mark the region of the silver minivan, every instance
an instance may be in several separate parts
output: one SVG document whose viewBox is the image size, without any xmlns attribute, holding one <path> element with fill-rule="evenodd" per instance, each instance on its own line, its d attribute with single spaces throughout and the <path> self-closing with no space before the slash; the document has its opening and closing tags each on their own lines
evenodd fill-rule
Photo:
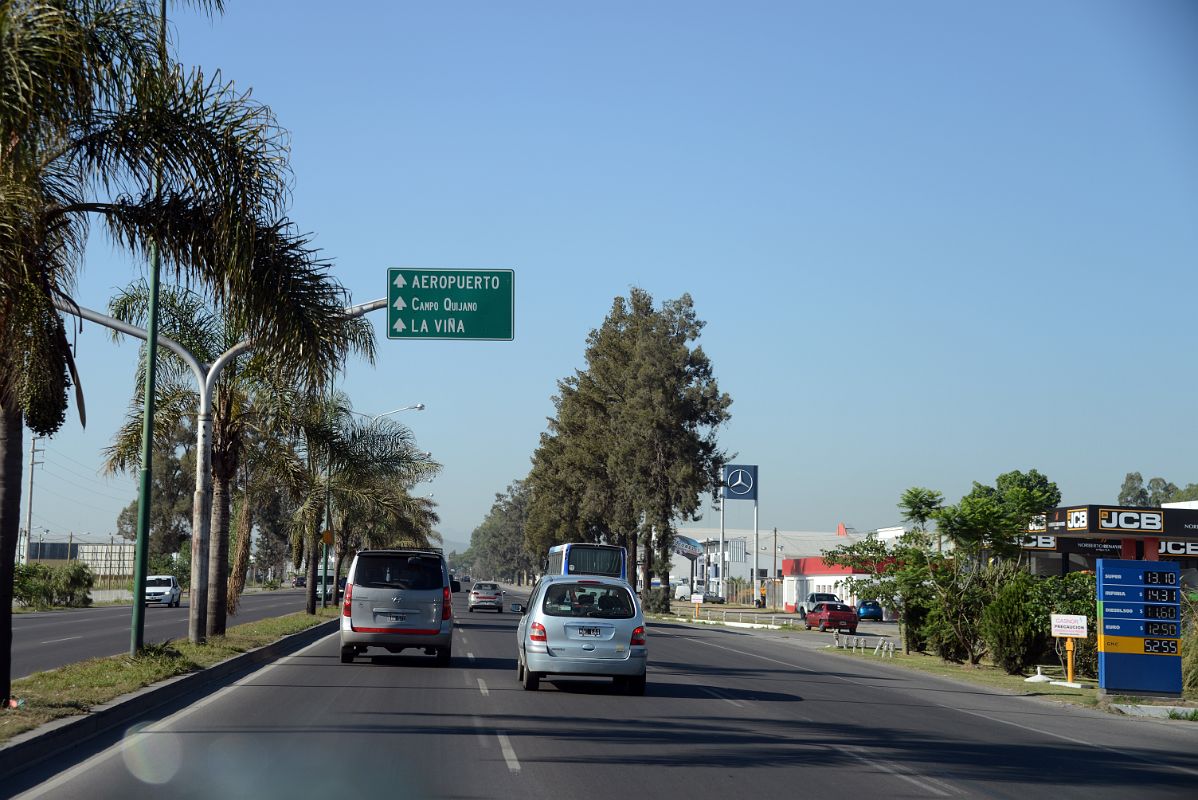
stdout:
<svg viewBox="0 0 1198 800">
<path fill-rule="evenodd" d="M 517 630 L 517 677 L 526 690 L 536 690 L 541 679 L 556 675 L 611 676 L 616 687 L 630 694 L 643 695 L 646 687 L 647 650 L 645 624 L 640 604 L 630 586 L 622 579 L 597 576 L 544 576 L 533 589 L 526 609 L 520 604 L 512 604 L 512 610 L 522 614 Z"/>
<path fill-rule="evenodd" d="M 417 648 L 436 657 L 438 666 L 448 665 L 451 657 L 453 624 L 452 593 L 458 589 L 450 577 L 445 560 L 440 551 L 415 549 L 359 551 L 351 564 L 347 577 L 340 621 L 340 651 L 342 663 L 348 663 L 371 647 L 380 647 L 394 654 L 409 648 Z"/>
</svg>

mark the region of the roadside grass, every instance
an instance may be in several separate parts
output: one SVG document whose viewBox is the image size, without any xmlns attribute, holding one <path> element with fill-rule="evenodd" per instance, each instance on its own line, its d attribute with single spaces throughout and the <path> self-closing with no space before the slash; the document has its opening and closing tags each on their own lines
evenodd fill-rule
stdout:
<svg viewBox="0 0 1198 800">
<path fill-rule="evenodd" d="M 300 612 L 230 627 L 224 636 L 210 638 L 206 644 L 197 645 L 184 640 L 148 645 L 136 656 L 122 655 L 86 660 L 12 681 L 12 694 L 20 703 L 18 707 L 0 710 L 0 744 L 17 735 L 58 719 L 88 713 L 94 707 L 158 682 L 213 666 L 231 657 L 272 643 L 286 636 L 303 631 L 337 616 L 340 608 L 329 607 L 318 610 L 315 616 Z"/>
<path fill-rule="evenodd" d="M 1008 693 L 1060 701 L 1088 707 L 1099 707 L 1097 688 L 1076 689 L 1044 682 L 1026 683 L 1025 676 L 1011 675 L 990 663 L 985 663 L 975 666 L 947 662 L 934 655 L 918 653 L 905 654 L 900 651 L 894 653 L 892 657 L 874 656 L 872 646 L 863 652 L 831 647 L 823 651 L 833 655 L 869 661 L 889 666 L 896 666 L 1003 691 Z M 1091 679 L 1074 677 L 1076 682 L 1088 684 L 1097 684 Z"/>
</svg>

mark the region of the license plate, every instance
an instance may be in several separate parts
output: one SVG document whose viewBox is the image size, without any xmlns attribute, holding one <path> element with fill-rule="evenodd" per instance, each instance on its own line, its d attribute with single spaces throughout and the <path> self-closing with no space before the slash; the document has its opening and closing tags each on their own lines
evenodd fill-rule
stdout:
<svg viewBox="0 0 1198 800">
<path fill-rule="evenodd" d="M 400 614 L 390 613 L 392 614 L 385 614 L 386 618 L 392 621 L 406 621 L 406 615 Z"/>
<path fill-rule="evenodd" d="M 588 637 L 598 637 L 600 634 L 600 628 L 579 628 L 578 631 L 579 636 Z"/>
</svg>

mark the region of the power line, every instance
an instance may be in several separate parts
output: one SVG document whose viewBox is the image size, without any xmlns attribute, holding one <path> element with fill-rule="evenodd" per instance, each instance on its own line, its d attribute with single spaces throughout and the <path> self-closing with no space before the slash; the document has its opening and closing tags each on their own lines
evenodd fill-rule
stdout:
<svg viewBox="0 0 1198 800">
<path fill-rule="evenodd" d="M 48 468 L 44 467 L 45 474 L 72 485 L 72 488 L 81 489 L 106 498 L 114 500 L 123 500 L 127 501 L 136 497 L 136 486 L 132 484 L 129 488 L 131 493 L 123 496 L 114 495 L 100 490 L 76 483 L 72 483 L 72 479 L 56 473 Z"/>
</svg>

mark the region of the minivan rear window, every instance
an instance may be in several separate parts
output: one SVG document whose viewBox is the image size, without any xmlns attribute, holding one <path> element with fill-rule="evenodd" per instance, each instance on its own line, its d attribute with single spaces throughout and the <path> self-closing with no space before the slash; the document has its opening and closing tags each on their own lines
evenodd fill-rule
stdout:
<svg viewBox="0 0 1198 800">
<path fill-rule="evenodd" d="M 549 616 L 572 617 L 595 617 L 615 619 L 625 619 L 633 617 L 635 608 L 630 592 L 624 587 L 574 583 L 555 583 L 546 590 L 542 606 L 543 612 Z"/>
<path fill-rule="evenodd" d="M 441 562 L 439 558 L 425 556 L 383 555 L 359 556 L 353 585 L 369 588 L 388 588 L 412 590 L 424 590 L 439 589 L 443 587 Z"/>
</svg>

